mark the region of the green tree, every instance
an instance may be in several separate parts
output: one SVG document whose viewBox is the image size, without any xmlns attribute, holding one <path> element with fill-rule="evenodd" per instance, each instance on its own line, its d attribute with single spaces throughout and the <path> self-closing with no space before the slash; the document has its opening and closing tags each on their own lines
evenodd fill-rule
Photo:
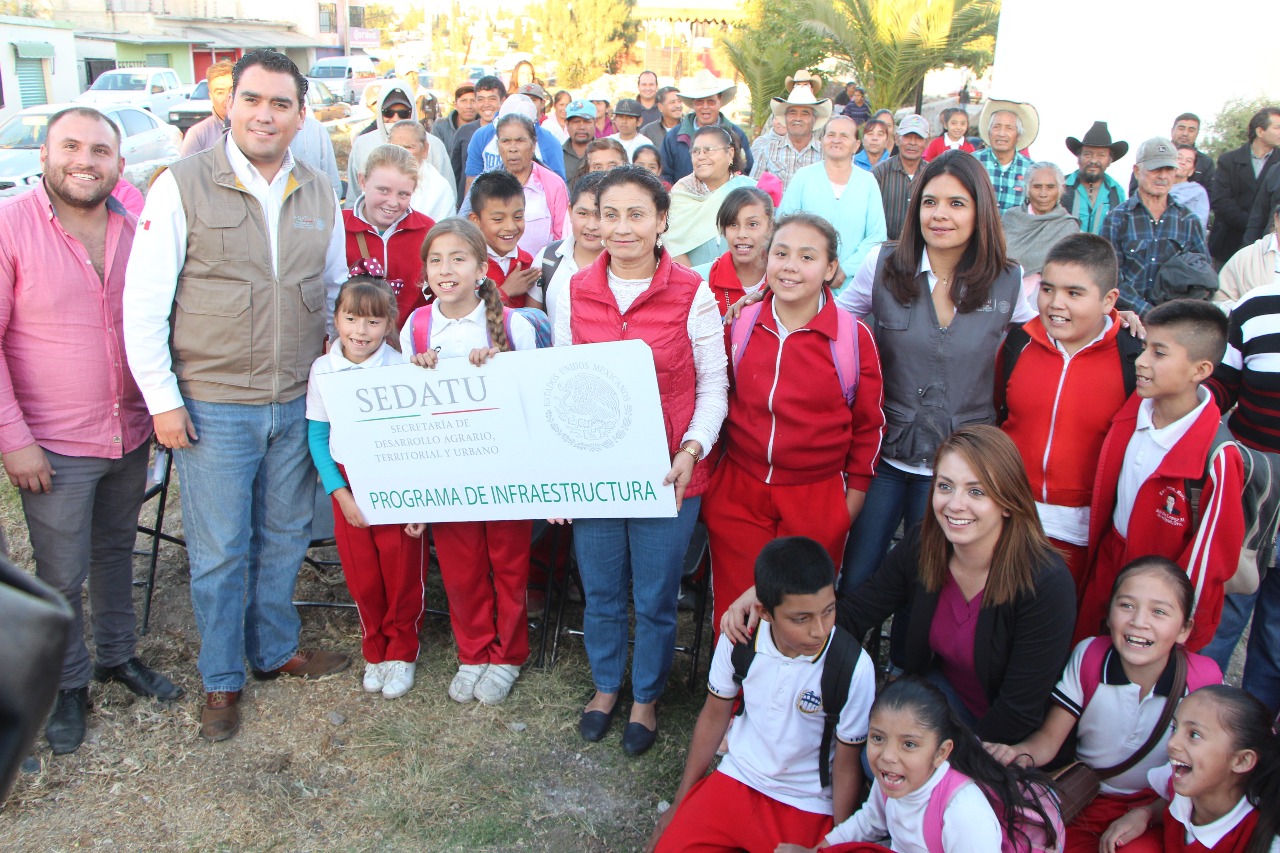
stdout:
<svg viewBox="0 0 1280 853">
<path fill-rule="evenodd" d="M 550 0 L 534 13 L 547 45 L 553 45 L 558 54 L 547 58 L 559 60 L 558 75 L 559 85 L 570 87 L 580 86 L 604 72 L 619 52 L 625 48 L 624 29 L 634 5 L 634 0 L 619 2 L 615 0 Z"/>
<path fill-rule="evenodd" d="M 1249 141 L 1247 131 L 1249 121 L 1262 108 L 1276 104 L 1276 100 L 1264 95 L 1253 99 L 1236 98 L 1228 101 L 1210 124 L 1206 127 L 1197 144 L 1200 149 L 1216 160 L 1220 155 Z"/>
<path fill-rule="evenodd" d="M 979 75 L 993 59 L 994 42 L 1000 9 L 1000 0 L 806 0 L 810 27 L 827 37 L 830 54 L 852 66 L 870 101 L 877 108 L 895 109 L 909 102 L 928 72 L 950 64 L 971 67 Z"/>
<path fill-rule="evenodd" d="M 734 68 L 750 90 L 753 133 L 758 133 L 770 115 L 770 98 L 784 94 L 785 78 L 802 69 L 814 71 L 828 53 L 824 37 L 813 28 L 794 26 L 808 14 L 808 0 L 748 0 L 745 10 L 747 23 L 735 28 L 731 34 L 722 37 L 721 42 Z"/>
</svg>

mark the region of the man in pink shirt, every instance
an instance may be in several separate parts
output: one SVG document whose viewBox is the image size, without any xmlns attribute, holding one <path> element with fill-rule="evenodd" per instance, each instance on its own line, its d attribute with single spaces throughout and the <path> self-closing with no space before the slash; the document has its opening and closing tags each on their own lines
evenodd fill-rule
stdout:
<svg viewBox="0 0 1280 853">
<path fill-rule="evenodd" d="M 135 693 L 169 702 L 182 696 L 183 690 L 136 658 L 136 620 L 132 598 L 132 554 L 138 514 L 144 494 L 151 420 L 125 358 L 122 322 L 122 292 L 136 221 L 112 195 L 122 168 L 119 129 L 90 107 L 73 107 L 52 116 L 41 153 L 44 180 L 31 191 L 0 208 L 0 459 L 11 482 L 19 489 L 39 577 L 64 594 L 75 616 L 64 658 L 57 701 L 45 731 L 55 755 L 76 751 L 85 737 L 89 680 L 119 681 Z M 89 578 L 97 662 L 93 666 L 83 638 L 82 587 Z"/>
</svg>

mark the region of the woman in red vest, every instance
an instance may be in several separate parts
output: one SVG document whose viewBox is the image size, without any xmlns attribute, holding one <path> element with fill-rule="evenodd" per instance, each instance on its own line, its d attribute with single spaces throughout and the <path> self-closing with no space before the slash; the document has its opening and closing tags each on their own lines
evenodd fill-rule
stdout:
<svg viewBox="0 0 1280 853">
<path fill-rule="evenodd" d="M 672 465 L 664 482 L 674 485 L 678 514 L 675 518 L 575 520 L 574 543 L 585 595 L 584 638 L 597 692 L 583 711 L 578 730 L 587 741 L 603 740 L 618 706 L 628 650 L 628 590 L 631 594 L 636 618 L 635 652 L 631 673 L 633 702 L 623 740 L 624 750 L 638 756 L 656 740 L 656 702 L 665 687 L 674 651 L 681 568 L 710 473 L 706 459 L 727 411 L 726 357 L 720 314 L 713 294 L 696 273 L 674 263 L 661 243 L 671 200 L 659 179 L 641 167 L 629 165 L 610 170 L 597 188 L 604 250 L 593 264 L 572 276 L 568 296 L 560 300 L 553 334 L 556 346 L 638 339 L 652 348 Z"/>
</svg>

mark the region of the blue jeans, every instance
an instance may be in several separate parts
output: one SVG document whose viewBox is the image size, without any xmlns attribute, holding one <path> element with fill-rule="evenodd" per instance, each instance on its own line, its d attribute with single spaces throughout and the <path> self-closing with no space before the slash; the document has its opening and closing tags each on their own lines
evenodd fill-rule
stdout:
<svg viewBox="0 0 1280 853">
<path fill-rule="evenodd" d="M 684 558 L 699 511 L 701 497 L 685 498 L 676 518 L 616 519 L 579 519 L 574 522 L 574 545 L 585 595 L 584 640 L 597 692 L 618 693 L 622 687 L 628 648 L 628 592 L 634 605 L 636 621 L 634 658 L 632 664 L 632 692 L 635 703 L 655 702 L 664 690 L 672 662 L 676 637 L 678 596 Z"/>
<path fill-rule="evenodd" d="M 862 510 L 852 525 L 846 544 L 838 590 L 839 595 L 849 595 L 869 579 L 881 565 L 900 521 L 908 528 L 922 519 L 928 507 L 931 478 L 906 472 L 881 461 L 871 482 Z"/>
<path fill-rule="evenodd" d="M 1253 617 L 1241 686 L 1265 704 L 1274 716 L 1280 709 L 1280 570 L 1273 566 L 1263 578 L 1255 593 L 1229 595 L 1225 598 L 1220 623 L 1213 640 L 1200 652 L 1216 661 L 1225 673 L 1244 629 L 1249 622 L 1251 609 Z"/>
<path fill-rule="evenodd" d="M 286 663 L 297 650 L 300 621 L 292 600 L 297 573 L 310 541 L 316 475 L 308 449 L 304 397 L 287 403 L 250 405 L 183 400 L 200 439 L 192 447 L 175 452 L 183 509 L 183 524 L 191 570 L 191 591 L 194 613 L 202 641 L 198 665 L 206 692 L 240 690 L 246 681 L 245 658 L 254 669 L 272 670 Z"/>
</svg>

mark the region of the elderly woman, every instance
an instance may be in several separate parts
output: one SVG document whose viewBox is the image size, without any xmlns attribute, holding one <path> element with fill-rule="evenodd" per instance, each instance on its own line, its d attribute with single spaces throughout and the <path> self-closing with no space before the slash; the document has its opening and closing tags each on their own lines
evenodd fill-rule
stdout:
<svg viewBox="0 0 1280 853">
<path fill-rule="evenodd" d="M 510 114 L 498 119 L 495 138 L 505 171 L 512 173 L 523 184 L 525 197 L 524 230 L 518 246 L 531 254 L 538 254 L 550 241 L 562 239 L 564 232 L 564 220 L 568 205 L 568 192 L 564 181 L 555 173 L 535 160 L 534 153 L 536 130 L 532 121 L 522 115 Z"/>
<path fill-rule="evenodd" d="M 690 149 L 694 172 L 676 182 L 671 192 L 671 218 L 673 228 L 665 238 L 668 250 L 677 262 L 690 267 L 710 263 L 722 254 L 717 223 L 719 210 L 728 194 L 738 187 L 755 186 L 755 181 L 743 174 L 743 155 L 740 141 L 735 134 L 718 125 L 699 128 L 694 135 Z"/>
<path fill-rule="evenodd" d="M 727 410 L 726 355 L 719 311 L 707 285 L 694 272 L 674 263 L 660 239 L 668 224 L 670 200 L 659 179 L 641 167 L 628 164 L 606 172 L 597 192 L 604 252 L 589 266 L 572 277 L 567 295 L 560 296 L 554 328 L 556 346 L 636 339 L 645 341 L 653 350 L 671 467 L 664 482 L 674 485 L 678 512 L 675 518 L 611 519 L 576 519 L 574 541 L 585 597 L 584 638 L 596 691 L 580 717 L 579 732 L 586 741 L 602 741 L 619 706 L 628 650 L 628 598 L 635 611 L 635 640 L 630 682 L 633 702 L 621 745 L 634 756 L 650 749 L 657 734 L 656 702 L 663 692 L 673 658 L 681 567 L 711 472 L 706 457 L 718 435 Z"/>
<path fill-rule="evenodd" d="M 1023 266 L 1025 294 L 1033 294 L 1038 287 L 1045 256 L 1051 247 L 1064 237 L 1080 231 L 1079 221 L 1059 204 L 1064 185 L 1064 177 L 1059 167 L 1049 162 L 1038 162 L 1031 167 L 1027 181 L 1027 203 L 1005 210 L 1001 217 L 1006 239 L 1008 257 Z"/>
</svg>

